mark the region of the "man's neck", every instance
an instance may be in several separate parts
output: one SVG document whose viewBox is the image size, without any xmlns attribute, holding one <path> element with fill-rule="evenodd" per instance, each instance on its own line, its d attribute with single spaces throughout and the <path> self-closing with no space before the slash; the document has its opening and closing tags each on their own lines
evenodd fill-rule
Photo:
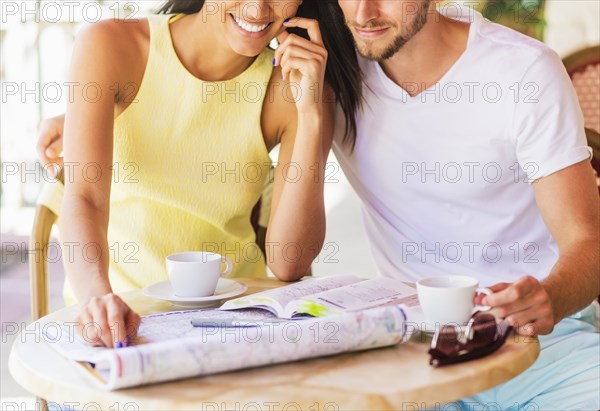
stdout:
<svg viewBox="0 0 600 411">
<path fill-rule="evenodd" d="M 447 18 L 436 12 L 431 13 L 427 22 L 420 31 L 402 48 L 391 58 L 381 63 L 381 67 L 387 76 L 413 97 L 424 91 L 440 81 L 466 50 L 469 34 L 469 24 L 464 23 Z"/>
</svg>

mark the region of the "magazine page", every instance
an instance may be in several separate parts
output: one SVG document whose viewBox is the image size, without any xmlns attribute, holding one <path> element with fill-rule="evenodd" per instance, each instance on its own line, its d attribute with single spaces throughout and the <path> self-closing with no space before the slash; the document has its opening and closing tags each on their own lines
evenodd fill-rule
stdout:
<svg viewBox="0 0 600 411">
<path fill-rule="evenodd" d="M 341 313 L 347 311 L 355 311 L 388 304 L 401 304 L 411 307 L 419 304 L 416 289 L 396 279 L 384 277 L 377 277 L 367 280 L 308 296 L 291 304 L 287 309 L 295 313 L 303 313 L 318 317 Z"/>
<path fill-rule="evenodd" d="M 272 364 L 392 345 L 408 338 L 405 310 L 400 306 L 386 306 L 355 313 L 349 313 L 328 318 L 313 318 L 295 321 L 278 320 L 262 310 L 252 310 L 234 313 L 215 310 L 189 311 L 168 313 L 144 317 L 139 330 L 139 339 L 131 346 L 119 349 L 85 347 L 86 355 L 78 341 L 64 341 L 51 345 L 68 358 L 95 363 L 93 380 L 100 383 L 103 388 L 110 390 Z M 220 319 L 231 319 L 233 313 L 238 320 L 256 321 L 260 325 L 253 327 L 193 327 L 190 321 L 198 316 Z M 79 367 L 90 375 L 89 367 Z"/>
<path fill-rule="evenodd" d="M 230 310 L 251 307 L 263 308 L 274 307 L 273 313 L 282 318 L 291 318 L 286 309 L 291 302 L 306 296 L 337 288 L 350 284 L 360 282 L 365 280 L 358 277 L 349 275 L 338 275 L 304 280 L 290 285 L 277 288 L 230 300 L 223 304 L 219 309 L 226 310 Z"/>
</svg>

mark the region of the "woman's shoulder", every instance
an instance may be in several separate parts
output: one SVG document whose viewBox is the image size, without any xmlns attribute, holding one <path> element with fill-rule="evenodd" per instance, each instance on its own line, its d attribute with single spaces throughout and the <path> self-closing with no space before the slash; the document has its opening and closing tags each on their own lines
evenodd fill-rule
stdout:
<svg viewBox="0 0 600 411">
<path fill-rule="evenodd" d="M 73 54 L 75 59 L 93 62 L 104 71 L 115 81 L 131 81 L 139 77 L 138 70 L 143 72 L 147 58 L 149 46 L 149 28 L 147 19 L 129 20 L 121 20 L 111 19 L 84 26 L 79 32 L 75 41 Z"/>
<path fill-rule="evenodd" d="M 77 35 L 76 44 L 104 53 L 109 57 L 119 58 L 142 51 L 148 47 L 149 39 L 149 25 L 147 19 L 126 20 L 110 19 L 102 21 L 84 26 Z"/>
</svg>

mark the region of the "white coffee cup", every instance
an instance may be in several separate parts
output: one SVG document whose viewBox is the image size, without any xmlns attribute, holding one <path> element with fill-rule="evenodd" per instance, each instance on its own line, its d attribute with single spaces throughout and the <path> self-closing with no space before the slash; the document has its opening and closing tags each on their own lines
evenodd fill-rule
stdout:
<svg viewBox="0 0 600 411">
<path fill-rule="evenodd" d="M 442 325 L 449 324 L 463 324 L 467 322 L 473 313 L 477 311 L 485 311 L 490 310 L 490 306 L 474 305 L 473 298 L 478 294 L 483 294 L 490 295 L 494 293 L 488 288 L 478 288 L 478 279 L 467 276 L 450 276 L 432 277 L 419 280 L 416 284 L 419 301 L 426 321 L 432 325 L 438 324 Z"/>
<path fill-rule="evenodd" d="M 232 263 L 228 258 L 215 253 L 214 252 L 186 252 L 178 253 L 167 256 L 166 260 L 166 264 L 170 282 L 172 286 L 175 296 L 182 297 L 201 297 L 212 296 L 216 289 L 219 278 L 225 276 L 230 273 L 233 267 Z M 222 271 L 223 264 L 226 264 L 226 269 Z"/>
</svg>

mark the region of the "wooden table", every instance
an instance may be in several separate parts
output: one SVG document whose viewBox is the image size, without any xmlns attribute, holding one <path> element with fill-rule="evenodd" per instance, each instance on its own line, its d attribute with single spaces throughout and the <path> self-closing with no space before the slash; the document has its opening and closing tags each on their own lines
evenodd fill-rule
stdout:
<svg viewBox="0 0 600 411">
<path fill-rule="evenodd" d="M 155 410 L 190 409 L 215 410 L 309 410 L 316 411 L 417 409 L 469 396 L 502 383 L 521 373 L 533 363 L 539 354 L 538 340 L 512 335 L 499 351 L 483 359 L 436 369 L 428 365 L 429 339 L 417 333 L 409 343 L 394 347 L 284 364 L 111 392 L 101 391 L 82 378 L 76 364 L 61 357 L 40 337 L 42 328 L 53 322 L 71 321 L 75 317 L 76 307 L 69 307 L 58 311 L 30 325 L 14 343 L 9 360 L 10 371 L 17 382 L 37 396 L 81 410 Z M 142 315 L 177 310 L 173 305 L 144 297 L 139 291 L 122 295 L 124 299 Z M 284 284 L 274 280 L 242 279 L 249 287 L 248 294 Z"/>
</svg>

